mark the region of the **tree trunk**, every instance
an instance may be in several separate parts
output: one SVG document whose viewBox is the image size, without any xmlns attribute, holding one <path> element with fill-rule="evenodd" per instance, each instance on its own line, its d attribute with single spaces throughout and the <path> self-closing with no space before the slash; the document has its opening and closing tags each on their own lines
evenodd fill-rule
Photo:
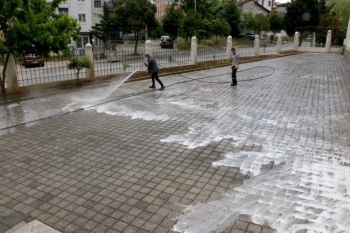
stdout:
<svg viewBox="0 0 350 233">
<path fill-rule="evenodd" d="M 77 84 L 79 84 L 79 75 L 80 71 L 79 71 L 76 73 L 77 77 Z"/>
<path fill-rule="evenodd" d="M 303 33 L 304 32 L 300 32 L 299 41 L 299 45 L 298 46 L 300 47 L 302 43 Z"/>
<path fill-rule="evenodd" d="M 135 32 L 134 33 L 135 37 L 135 41 L 134 54 L 138 54 L 137 49 L 139 36 L 139 32 L 137 31 Z"/>
<path fill-rule="evenodd" d="M 104 41 L 103 44 L 103 53 L 105 54 L 106 49 L 106 45 L 107 41 Z"/>
<path fill-rule="evenodd" d="M 6 55 L 6 56 L 3 69 L 2 73 L 2 77 L 0 77 L 0 82 L 1 92 L 1 96 L 5 99 L 7 98 L 6 89 L 5 89 L 6 73 L 7 67 L 9 59 L 10 54 L 9 51 Z"/>
</svg>

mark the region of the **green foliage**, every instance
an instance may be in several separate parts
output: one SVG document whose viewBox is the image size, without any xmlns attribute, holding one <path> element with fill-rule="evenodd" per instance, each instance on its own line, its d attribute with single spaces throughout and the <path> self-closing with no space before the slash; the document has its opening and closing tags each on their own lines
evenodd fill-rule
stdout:
<svg viewBox="0 0 350 233">
<path fill-rule="evenodd" d="M 217 18 L 211 22 L 211 29 L 212 33 L 216 36 L 216 40 L 218 36 L 228 36 L 231 30 L 231 28 L 228 22 L 220 18 Z"/>
<path fill-rule="evenodd" d="M 163 27 L 164 26 L 160 25 L 159 26 L 152 30 L 150 30 L 149 35 L 152 38 L 158 38 L 158 39 L 162 36 L 166 34 L 163 29 Z"/>
<path fill-rule="evenodd" d="M 270 23 L 269 18 L 261 13 L 254 15 L 255 24 L 255 28 L 254 28 L 258 35 L 262 31 L 268 31 L 270 27 Z"/>
<path fill-rule="evenodd" d="M 254 14 L 250 11 L 243 13 L 242 16 L 242 21 L 243 27 L 244 27 L 249 30 L 255 30 L 256 26 L 255 17 L 254 19 Z"/>
<path fill-rule="evenodd" d="M 189 10 L 184 18 L 183 17 L 181 31 L 180 30 L 180 35 L 185 38 L 186 42 L 188 39 L 188 38 L 194 36 L 199 29 L 200 31 L 203 27 L 203 21 L 202 16 L 200 13 L 196 12 L 193 10 Z"/>
<path fill-rule="evenodd" d="M 339 19 L 340 23 L 339 27 L 344 31 L 346 30 L 349 21 L 350 11 L 350 1 L 348 0 L 328 0 L 329 7 L 330 6 L 332 6 L 331 12 L 335 14 L 338 19 Z"/>
<path fill-rule="evenodd" d="M 104 2 L 102 9 L 103 9 L 103 13 L 102 15 L 100 14 L 96 15 L 100 18 L 100 22 L 94 26 L 90 27 L 93 29 L 89 31 L 104 43 L 104 52 L 106 48 L 106 42 L 110 39 L 112 35 L 111 33 L 111 29 L 113 26 L 111 14 L 109 10 L 108 5 L 105 3 Z"/>
<path fill-rule="evenodd" d="M 212 20 L 212 18 L 215 13 L 215 8 L 217 4 L 218 1 L 216 0 L 181 0 L 181 8 L 185 15 L 188 14 L 189 11 L 195 11 L 201 14 L 203 19 Z"/>
<path fill-rule="evenodd" d="M 117 49 L 117 43 L 113 43 L 111 46 L 111 50 L 114 51 L 118 50 Z"/>
<path fill-rule="evenodd" d="M 283 18 L 280 13 L 276 11 L 272 11 L 268 16 L 270 24 L 270 29 L 274 34 L 278 31 L 282 30 L 283 28 Z"/>
<path fill-rule="evenodd" d="M 296 32 L 296 28 L 301 27 L 313 26 L 317 26 L 319 22 L 319 14 L 318 1 L 316 0 L 295 0 L 288 4 L 286 8 L 286 13 L 284 19 L 284 24 L 286 31 L 288 35 L 292 35 Z M 300 31 L 301 34 L 303 34 L 303 31 Z"/>
<path fill-rule="evenodd" d="M 172 54 L 169 54 L 168 57 L 169 64 L 170 63 L 172 62 Z"/>
<path fill-rule="evenodd" d="M 149 31 L 157 27 L 158 23 L 155 17 L 156 9 L 156 5 L 152 4 L 147 0 L 118 0 L 116 3 L 116 7 L 113 16 L 115 24 L 125 33 L 134 33 L 135 37 L 135 42 L 134 53 L 137 54 L 137 46 L 139 39 L 141 31 L 145 29 L 147 24 Z"/>
<path fill-rule="evenodd" d="M 162 20 L 162 25 L 163 31 L 171 37 L 175 39 L 178 37 L 178 33 L 179 29 L 181 26 L 181 21 L 184 16 L 180 9 L 175 9 L 174 5 L 172 5 L 172 7 L 166 10 L 166 12 Z"/>
<path fill-rule="evenodd" d="M 182 38 L 179 38 L 178 37 L 176 46 L 178 50 L 189 50 L 191 49 L 191 45 L 190 41 L 187 41 Z"/>
<path fill-rule="evenodd" d="M 76 73 L 77 79 L 77 85 L 81 85 L 79 78 L 79 74 L 82 69 L 87 68 L 91 68 L 92 64 L 88 57 L 86 56 L 81 57 L 73 56 L 69 58 L 70 63 L 67 65 L 68 69 L 74 70 L 75 75 Z"/>
<path fill-rule="evenodd" d="M 52 0 L 51 7 L 46 7 L 46 0 L 0 0 L 0 29 L 3 33 L 4 40 L 0 40 L 0 52 L 3 54 L 7 54 L 6 58 L 11 54 L 17 55 L 32 54 L 41 55 L 48 57 L 51 52 L 58 53 L 63 52 L 67 54 L 69 50 L 68 45 L 72 39 L 75 40 L 79 37 L 79 33 L 81 28 L 76 19 L 72 18 L 65 14 L 59 15 L 55 13 L 60 3 L 64 2 L 66 0 Z M 6 96 L 6 92 L 4 86 L 5 78 L 6 80 L 7 59 L 5 59 L 3 74 L 0 80 L 1 91 L 2 95 Z"/>
<path fill-rule="evenodd" d="M 129 61 L 124 59 L 122 60 L 121 61 L 123 66 L 123 70 L 126 71 L 127 68 L 132 66 L 127 62 Z"/>
<path fill-rule="evenodd" d="M 241 33 L 242 29 L 241 11 L 235 2 L 231 0 L 221 0 L 216 4 L 214 17 L 217 18 L 222 19 L 227 22 L 230 26 L 231 30 L 229 34 L 234 37 L 238 36 Z"/>
</svg>

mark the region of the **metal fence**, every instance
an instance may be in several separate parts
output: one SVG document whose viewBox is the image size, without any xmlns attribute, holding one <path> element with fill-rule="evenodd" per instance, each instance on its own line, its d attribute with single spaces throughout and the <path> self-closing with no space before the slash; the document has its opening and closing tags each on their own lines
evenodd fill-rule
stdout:
<svg viewBox="0 0 350 233">
<path fill-rule="evenodd" d="M 70 80 L 76 79 L 76 75 L 73 70 L 69 70 L 67 67 L 69 63 L 67 57 L 62 56 L 56 55 L 44 60 L 44 66 L 39 66 L 34 64 L 26 68 L 23 63 L 23 58 L 19 57 L 15 58 L 15 64 L 17 76 L 18 84 L 20 86 L 25 86 L 55 82 Z M 80 71 L 79 77 L 86 77 L 86 70 L 84 69 Z"/>
<path fill-rule="evenodd" d="M 117 44 L 108 47 L 105 51 L 101 48 L 93 50 L 94 74 L 96 79 L 103 76 L 131 72 L 136 69 L 147 70 L 143 63 L 145 60 L 144 56 L 145 50 L 145 43 L 140 43 L 135 50 L 135 44 L 124 43 L 126 44 Z M 23 61 L 21 57 L 16 59 L 16 68 L 18 83 L 19 86 L 25 86 L 77 79 L 73 70 L 68 69 L 69 60 L 65 56 L 56 55 L 46 59 L 43 67 L 32 66 L 27 68 L 22 65 Z M 152 55 L 156 60 L 160 67 L 167 67 L 189 65 L 191 64 L 191 46 L 189 42 L 175 43 L 173 47 L 162 48 L 157 41 L 153 41 Z M 204 41 L 198 43 L 197 50 L 197 59 L 200 63 L 202 61 L 221 60 L 227 58 L 226 45 L 224 40 L 219 43 Z M 239 39 L 233 39 L 233 45 L 241 57 L 254 55 L 254 40 L 243 41 Z M 260 49 L 259 54 L 276 54 L 276 43 L 268 43 L 264 47 L 260 42 Z M 84 50 L 77 50 L 73 53 L 78 56 L 86 55 Z M 86 69 L 80 71 L 79 77 L 82 78 L 86 77 Z M 281 46 L 283 50 L 293 49 L 292 43 L 288 43 L 288 47 Z"/>
</svg>

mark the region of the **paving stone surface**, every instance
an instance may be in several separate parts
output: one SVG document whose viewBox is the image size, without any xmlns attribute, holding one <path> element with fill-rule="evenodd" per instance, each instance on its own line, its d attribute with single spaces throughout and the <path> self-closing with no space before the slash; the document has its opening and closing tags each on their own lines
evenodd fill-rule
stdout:
<svg viewBox="0 0 350 233">
<path fill-rule="evenodd" d="M 62 232 L 237 232 L 258 233 L 315 231 L 320 232 L 349 232 L 350 198 L 349 137 L 350 125 L 350 66 L 341 54 L 302 54 L 282 58 L 242 64 L 238 76 L 239 83 L 234 88 L 230 86 L 230 69 L 226 67 L 171 76 L 161 77 L 167 88 L 162 91 L 148 89 L 149 80 L 123 84 L 114 91 L 113 86 L 81 90 L 30 100 L 20 100 L 0 107 L 0 232 L 5 232 L 22 221 L 30 222 L 34 219 Z"/>
</svg>

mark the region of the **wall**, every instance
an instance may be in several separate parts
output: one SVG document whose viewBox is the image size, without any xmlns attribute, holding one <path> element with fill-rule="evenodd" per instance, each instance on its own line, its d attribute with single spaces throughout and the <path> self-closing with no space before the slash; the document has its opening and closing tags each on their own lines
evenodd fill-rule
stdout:
<svg viewBox="0 0 350 233">
<path fill-rule="evenodd" d="M 269 13 L 261 7 L 257 6 L 254 1 L 251 1 L 246 3 L 242 5 L 241 6 L 242 12 L 246 12 L 251 11 L 254 15 L 256 14 L 263 13 L 261 14 L 266 15 Z"/>
<path fill-rule="evenodd" d="M 349 63 L 350 65 L 350 49 L 344 49 L 344 55 L 347 60 Z"/>
</svg>

